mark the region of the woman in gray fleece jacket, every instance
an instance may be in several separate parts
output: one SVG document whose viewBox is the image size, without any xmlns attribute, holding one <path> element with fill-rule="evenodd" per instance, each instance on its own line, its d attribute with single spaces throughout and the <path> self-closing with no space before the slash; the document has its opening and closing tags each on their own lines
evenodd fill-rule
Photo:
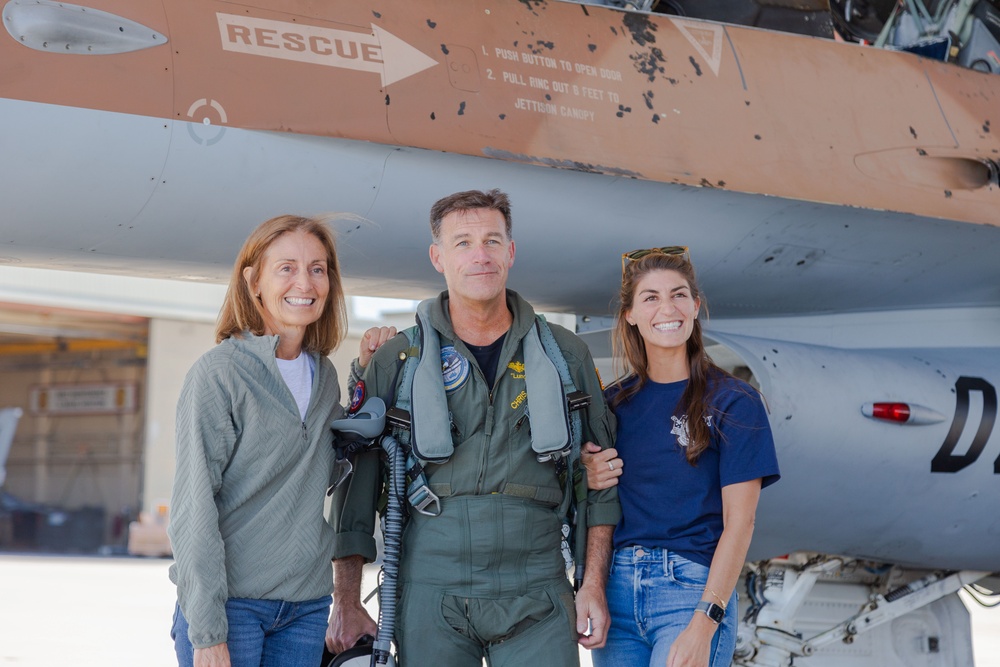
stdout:
<svg viewBox="0 0 1000 667">
<path fill-rule="evenodd" d="M 176 463 L 169 532 L 176 560 L 169 573 L 179 595 L 172 629 L 179 665 L 205 667 L 315 666 L 320 663 L 331 601 L 334 530 L 324 521 L 323 504 L 334 462 L 330 421 L 343 416 L 337 373 L 327 356 L 347 333 L 344 298 L 333 236 L 323 220 L 281 215 L 260 225 L 246 240 L 236 260 L 217 326 L 217 346 L 200 358 L 187 375 L 177 408 Z M 363 339 L 360 362 L 368 361 L 371 331 Z"/>
</svg>

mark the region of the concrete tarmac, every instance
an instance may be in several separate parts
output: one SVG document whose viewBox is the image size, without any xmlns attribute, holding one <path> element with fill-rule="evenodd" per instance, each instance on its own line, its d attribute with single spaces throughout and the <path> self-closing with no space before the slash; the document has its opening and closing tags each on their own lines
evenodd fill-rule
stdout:
<svg viewBox="0 0 1000 667">
<path fill-rule="evenodd" d="M 79 557 L 0 554 L 0 667 L 54 667 L 61 664 L 79 667 L 174 667 L 176 663 L 169 632 L 175 600 L 175 589 L 166 575 L 172 560 L 119 557 Z M 1000 667 L 1000 608 L 991 610 L 971 604 L 976 667 Z M 364 591 L 373 588 L 376 569 L 366 569 Z M 592 665 L 585 651 L 581 651 L 583 667 Z"/>
</svg>

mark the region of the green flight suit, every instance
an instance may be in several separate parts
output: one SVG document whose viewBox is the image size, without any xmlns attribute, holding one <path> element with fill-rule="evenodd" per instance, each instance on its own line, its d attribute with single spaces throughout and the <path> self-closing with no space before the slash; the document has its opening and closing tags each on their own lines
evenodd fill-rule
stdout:
<svg viewBox="0 0 1000 667">
<path fill-rule="evenodd" d="M 446 667 L 480 666 L 484 656 L 491 665 L 578 665 L 575 607 L 560 548 L 561 519 L 556 511 L 564 492 L 552 463 L 539 463 L 531 446 L 525 375 L 521 340 L 534 324 L 535 315 L 530 305 L 510 290 L 506 299 L 514 320 L 503 344 L 494 386 L 489 389 L 473 355 L 451 329 L 447 291 L 437 298 L 430 323 L 439 333 L 443 355 L 449 345 L 467 362 L 449 370 L 447 401 L 452 420 L 453 454 L 447 462 L 425 466 L 429 485 L 441 499 L 441 515 L 432 518 L 412 511 L 404 533 L 396 637 L 402 666 L 435 665 Z M 382 478 L 377 451 L 358 456 L 354 474 L 334 499 L 333 519 L 337 533 L 335 559 L 359 554 L 369 561 L 375 559 L 374 516 Z M 605 448 L 612 445 L 615 419 L 605 403 L 593 360 L 585 344 L 563 327 L 550 326 L 578 388 L 593 397 L 584 422 L 584 438 Z M 379 396 L 391 406 L 408 340 L 401 333 L 379 349 L 363 375 L 366 396 Z M 616 489 L 589 492 L 586 525 L 616 525 L 621 515 Z"/>
</svg>

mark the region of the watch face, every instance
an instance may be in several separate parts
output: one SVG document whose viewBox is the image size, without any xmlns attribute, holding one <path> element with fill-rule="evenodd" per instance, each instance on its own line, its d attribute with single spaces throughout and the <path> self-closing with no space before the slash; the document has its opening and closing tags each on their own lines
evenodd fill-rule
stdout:
<svg viewBox="0 0 1000 667">
<path fill-rule="evenodd" d="M 701 601 L 697 606 L 696 609 L 705 613 L 713 622 L 717 624 L 721 623 L 725 616 L 725 609 L 717 604 L 705 601 Z"/>
</svg>

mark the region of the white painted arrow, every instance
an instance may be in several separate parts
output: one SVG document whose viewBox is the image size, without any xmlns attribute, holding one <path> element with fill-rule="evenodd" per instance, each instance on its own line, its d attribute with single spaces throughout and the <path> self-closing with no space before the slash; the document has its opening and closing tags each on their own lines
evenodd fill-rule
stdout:
<svg viewBox="0 0 1000 667">
<path fill-rule="evenodd" d="M 217 13 L 221 41 L 223 50 L 265 57 L 275 58 L 380 74 L 383 88 L 438 64 L 435 60 L 387 31 L 373 24 L 371 34 L 221 13 Z"/>
<path fill-rule="evenodd" d="M 385 63 L 385 68 L 382 76 L 383 87 L 408 77 L 438 64 L 437 61 L 385 30 L 371 23 L 375 37 L 381 45 Z"/>
</svg>

